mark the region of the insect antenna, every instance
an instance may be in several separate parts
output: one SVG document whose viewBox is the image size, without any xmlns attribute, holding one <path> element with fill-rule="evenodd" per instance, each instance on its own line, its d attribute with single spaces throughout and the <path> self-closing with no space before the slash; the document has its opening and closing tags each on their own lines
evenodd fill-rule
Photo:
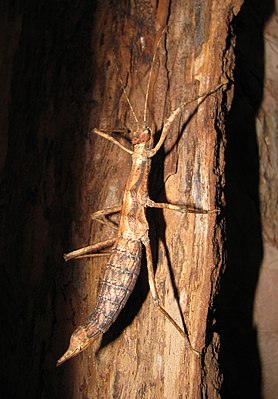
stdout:
<svg viewBox="0 0 278 399">
<path fill-rule="evenodd" d="M 165 26 L 163 30 L 157 43 L 155 51 L 153 55 L 150 72 L 149 75 L 146 93 L 144 108 L 144 125 L 146 128 L 147 124 L 147 107 L 149 94 L 150 84 L 152 76 L 154 64 L 156 57 L 157 50 L 159 46 L 164 34 L 166 31 L 168 27 L 169 26 Z"/>
<path fill-rule="evenodd" d="M 121 75 L 119 69 L 116 58 L 114 50 L 113 49 L 113 53 L 115 65 L 117 72 L 118 78 L 121 84 L 123 91 L 124 94 L 130 109 L 132 113 L 134 118 L 137 125 L 137 130 L 139 130 L 139 121 L 136 115 L 129 98 L 126 91 Z"/>
</svg>

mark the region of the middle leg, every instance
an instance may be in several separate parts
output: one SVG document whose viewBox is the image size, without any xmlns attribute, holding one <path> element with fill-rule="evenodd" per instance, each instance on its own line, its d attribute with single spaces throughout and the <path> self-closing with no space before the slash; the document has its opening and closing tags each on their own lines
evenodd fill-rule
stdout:
<svg viewBox="0 0 278 399">
<path fill-rule="evenodd" d="M 203 210 L 199 209 L 189 208 L 183 205 L 178 205 L 167 203 L 157 203 L 148 198 L 146 202 L 146 204 L 148 207 L 164 209 L 169 209 L 178 211 L 184 213 L 204 214 L 219 213 L 219 209 L 209 210 Z"/>
<path fill-rule="evenodd" d="M 121 205 L 119 206 L 112 207 L 97 211 L 92 214 L 91 215 L 91 219 L 96 221 L 102 224 L 108 225 L 110 227 L 116 230 L 118 229 L 118 226 L 113 222 L 109 219 L 108 220 L 107 216 L 117 213 L 121 212 L 122 207 Z"/>
<path fill-rule="evenodd" d="M 116 241 L 118 237 L 115 237 L 115 238 L 104 241 L 85 247 L 75 250 L 69 253 L 64 254 L 64 261 L 68 261 L 72 259 L 83 257 L 90 252 L 96 252 L 108 247 L 112 246 Z M 101 254 L 96 254 L 99 255 Z"/>
</svg>

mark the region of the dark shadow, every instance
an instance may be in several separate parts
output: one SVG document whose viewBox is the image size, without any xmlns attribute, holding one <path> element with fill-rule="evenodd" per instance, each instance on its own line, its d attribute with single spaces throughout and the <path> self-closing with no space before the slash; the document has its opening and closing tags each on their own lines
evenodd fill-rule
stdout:
<svg viewBox="0 0 278 399">
<path fill-rule="evenodd" d="M 1 288 L 0 292 L 1 310 L 1 376 L 0 397 L 4 399 L 16 398 L 72 398 L 73 367 L 56 369 L 55 362 L 68 341 L 72 328 L 71 324 L 61 327 L 66 314 L 71 317 L 68 297 L 62 298 L 61 292 L 65 286 L 66 267 L 63 261 L 63 250 L 69 241 L 70 228 L 76 203 L 76 183 L 82 164 L 85 137 L 83 132 L 87 131 L 90 107 L 89 101 L 92 78 L 91 36 L 94 7 L 94 1 L 77 2 L 40 2 L 30 0 L 25 2 L 18 1 L 8 2 L 1 6 L 2 36 L 7 56 L 2 68 L 9 80 L 8 98 L 2 97 L 3 105 L 9 104 L 5 123 L 8 127 L 6 152 L 1 173 Z"/>
<path fill-rule="evenodd" d="M 164 144 L 153 158 L 153 159 L 149 181 L 150 193 L 149 192 L 150 198 L 156 202 L 169 203 L 166 193 L 165 188 L 165 162 L 166 157 L 172 154 L 174 161 L 171 162 L 175 165 L 175 150 L 177 149 L 179 142 L 185 134 L 187 134 L 186 128 L 197 113 L 200 106 L 207 98 L 209 96 L 217 90 L 213 90 L 200 97 L 197 97 L 187 103 L 191 105 L 190 115 L 189 115 L 180 127 L 178 136 L 166 150 Z M 154 270 L 156 271 L 158 259 L 158 245 L 160 241 L 163 246 L 167 263 L 167 271 L 169 274 L 171 287 L 173 291 L 177 306 L 181 317 L 182 327 L 185 333 L 188 334 L 186 325 L 180 305 L 180 300 L 178 290 L 175 281 L 175 276 L 167 243 L 166 236 L 166 224 L 162 208 L 161 209 L 150 208 L 152 209 L 148 209 L 151 244 L 153 256 Z M 160 129 L 155 136 L 155 146 L 159 139 L 162 131 Z M 189 208 L 197 211 L 198 209 L 191 204 Z M 186 220 L 186 214 L 180 214 L 184 221 Z M 196 99 L 201 98 L 196 105 Z M 174 213 L 178 211 L 170 211 Z M 170 158 L 168 163 L 171 163 Z M 175 122 L 174 120 L 173 127 Z"/>
<path fill-rule="evenodd" d="M 253 323 L 254 309 L 254 298 L 257 285 L 259 272 L 263 256 L 262 235 L 259 196 L 259 158 L 256 132 L 255 119 L 262 100 L 264 79 L 264 55 L 263 30 L 266 21 L 274 10 L 273 0 L 263 1 L 245 1 L 239 14 L 234 20 L 234 29 L 237 39 L 236 49 L 235 94 L 231 110 L 228 116 L 227 125 L 226 182 L 227 261 L 226 268 L 221 281 L 220 291 L 217 301 L 217 310 L 218 330 L 221 340 L 220 367 L 224 377 L 222 397 L 226 399 L 243 398 L 261 399 L 262 395 L 261 363 L 257 339 L 257 332 Z"/>
</svg>

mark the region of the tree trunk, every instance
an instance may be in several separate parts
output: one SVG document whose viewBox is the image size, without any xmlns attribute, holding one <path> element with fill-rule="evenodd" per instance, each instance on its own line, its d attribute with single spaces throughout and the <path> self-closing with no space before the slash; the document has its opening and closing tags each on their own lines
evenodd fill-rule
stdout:
<svg viewBox="0 0 278 399">
<path fill-rule="evenodd" d="M 4 82 L 5 102 L 2 107 L 3 139 L 1 158 L 4 213 L 3 220 L 3 273 L 5 277 L 1 294 L 3 306 L 3 358 L 8 359 L 1 373 L 5 386 L 2 397 L 83 398 L 219 398 L 222 378 L 218 363 L 219 337 L 214 326 L 214 303 L 223 262 L 224 223 L 222 214 L 184 215 L 171 210 L 149 212 L 150 235 L 156 270 L 156 282 L 162 304 L 178 323 L 186 329 L 193 347 L 202 353 L 201 360 L 186 349 L 183 339 L 175 329 L 155 308 L 149 290 L 144 257 L 138 282 L 125 308 L 107 333 L 88 349 L 56 370 L 55 361 L 66 348 L 71 332 L 84 321 L 94 306 L 106 259 L 80 260 L 64 265 L 61 253 L 109 238 L 114 234 L 109 228 L 90 221 L 90 213 L 120 204 L 131 162 L 130 156 L 111 143 L 92 134 L 92 128 L 111 129 L 136 128 L 133 111 L 142 126 L 148 81 L 153 64 L 147 108 L 147 123 L 158 138 L 165 121 L 180 104 L 215 90 L 222 82 L 227 84 L 201 100 L 190 103 L 173 123 L 163 148 L 153 160 L 150 182 L 150 197 L 156 201 L 187 205 L 194 208 L 210 210 L 223 207 L 225 134 L 224 121 L 231 102 L 235 41 L 231 27 L 235 16 L 239 11 L 242 0 L 234 0 L 202 2 L 193 1 L 151 2 L 133 0 L 129 2 L 99 2 L 95 8 L 90 2 L 72 2 L 67 11 L 58 3 L 46 10 L 35 3 L 8 9 L 3 30 L 14 30 L 8 51 L 3 45 L 8 67 Z M 132 111 L 123 92 L 123 86 L 132 106 Z M 119 141 L 126 144 L 126 138 L 120 136 Z"/>
<path fill-rule="evenodd" d="M 128 304 L 110 330 L 94 345 L 63 367 L 74 375 L 72 383 L 73 397 L 79 397 L 81 390 L 84 396 L 102 398 L 179 398 L 220 397 L 221 379 L 218 363 L 219 337 L 214 329 L 213 307 L 223 260 L 222 252 L 223 222 L 221 215 L 184 215 L 169 210 L 149 212 L 150 232 L 156 270 L 156 282 L 161 300 L 166 309 L 180 324 L 186 326 L 192 346 L 203 353 L 201 361 L 186 349 L 182 338 L 169 322 L 155 309 L 148 287 L 145 261 L 142 259 L 142 273 Z M 220 10 L 216 1 L 197 5 L 193 2 L 176 1 L 171 3 L 159 3 L 156 9 L 144 2 L 115 3 L 109 9 L 103 5 L 96 10 L 93 37 L 94 82 L 90 127 L 105 129 L 136 128 L 134 112 L 142 126 L 148 81 L 152 64 L 153 68 L 147 107 L 147 124 L 158 137 L 164 122 L 180 104 L 215 89 L 222 82 L 229 82 L 232 78 L 234 41 L 229 28 L 234 16 L 238 11 L 241 1 L 229 1 Z M 230 84 L 204 99 L 190 104 L 172 125 L 163 150 L 154 158 L 150 183 L 150 196 L 157 201 L 183 204 L 200 209 L 214 209 L 223 205 L 224 163 L 223 153 L 225 144 L 224 119 L 228 101 L 224 107 L 223 90 L 231 97 Z M 75 216 L 71 249 L 112 237 L 109 228 L 90 223 L 90 212 L 120 204 L 131 161 L 130 156 L 111 143 L 89 134 L 81 175 L 77 182 L 79 195 L 79 217 Z M 94 306 L 106 259 L 77 261 L 72 265 L 74 288 L 68 288 L 65 295 L 72 304 L 72 318 L 67 327 L 68 333 L 81 323 Z M 69 340 L 65 333 L 62 352 Z M 58 321 L 65 324 L 71 313 Z M 130 101 L 132 109 L 128 104 L 123 88 Z"/>
</svg>

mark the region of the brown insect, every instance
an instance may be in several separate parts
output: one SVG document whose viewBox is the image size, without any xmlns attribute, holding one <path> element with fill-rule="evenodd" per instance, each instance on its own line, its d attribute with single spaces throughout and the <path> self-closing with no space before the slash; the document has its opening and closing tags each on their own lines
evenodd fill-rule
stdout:
<svg viewBox="0 0 278 399">
<path fill-rule="evenodd" d="M 156 145 L 153 146 L 154 134 L 146 124 L 148 95 L 155 55 L 154 54 L 147 87 L 144 110 L 143 125 L 140 129 L 139 121 L 128 98 L 124 88 L 123 89 L 137 126 L 136 130 L 130 133 L 133 150 L 127 148 L 105 132 L 98 129 L 93 129 L 94 133 L 110 141 L 132 155 L 132 165 L 127 181 L 121 206 L 100 211 L 93 215 L 93 219 L 99 219 L 113 213 L 120 212 L 120 220 L 117 238 L 104 241 L 69 253 L 64 256 L 66 261 L 74 258 L 81 257 L 91 252 L 96 252 L 106 247 L 113 246 L 104 273 L 95 308 L 84 323 L 77 328 L 71 335 L 69 347 L 63 356 L 57 361 L 58 366 L 87 348 L 101 334 L 106 332 L 124 307 L 134 287 L 140 271 L 142 255 L 142 246 L 145 246 L 149 285 L 154 304 L 160 311 L 173 325 L 184 338 L 186 347 L 196 355 L 200 356 L 199 352 L 193 348 L 187 336 L 183 330 L 161 305 L 155 282 L 152 254 L 149 236 L 149 227 L 146 215 L 146 208 L 165 208 L 184 213 L 193 213 L 208 214 L 218 212 L 218 210 L 208 210 L 190 209 L 182 205 L 177 205 L 166 203 L 156 203 L 149 198 L 148 191 L 148 183 L 151 161 L 163 144 L 173 122 L 186 105 L 203 97 L 203 102 L 206 97 L 219 89 L 223 83 L 210 92 L 183 103 L 173 111 L 164 124 L 161 135 Z"/>
</svg>

